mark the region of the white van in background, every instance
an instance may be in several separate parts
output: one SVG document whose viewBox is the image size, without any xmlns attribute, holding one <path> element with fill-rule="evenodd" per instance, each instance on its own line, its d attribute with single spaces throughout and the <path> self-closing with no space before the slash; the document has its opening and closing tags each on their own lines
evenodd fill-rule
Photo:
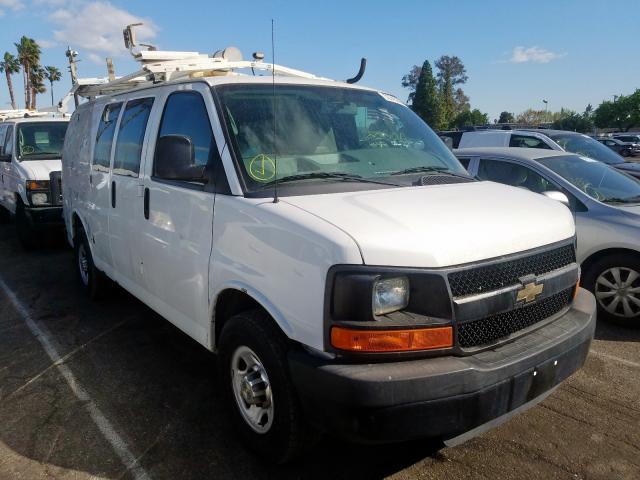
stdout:
<svg viewBox="0 0 640 480">
<path fill-rule="evenodd" d="M 26 249 L 31 249 L 37 244 L 38 238 L 43 229 L 64 227 L 62 216 L 61 155 L 69 118 L 49 116 L 41 116 L 35 117 L 23 116 L 19 118 L 10 118 L 0 123 L 0 222 L 6 222 L 14 215 L 19 242 Z"/>
</svg>

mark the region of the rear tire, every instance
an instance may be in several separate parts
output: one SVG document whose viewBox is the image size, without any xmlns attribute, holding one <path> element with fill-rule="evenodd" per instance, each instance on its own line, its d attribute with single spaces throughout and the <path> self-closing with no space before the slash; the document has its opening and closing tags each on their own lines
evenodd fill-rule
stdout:
<svg viewBox="0 0 640 480">
<path fill-rule="evenodd" d="M 627 254 L 614 254 L 602 258 L 590 265 L 583 277 L 583 285 L 595 295 L 598 308 L 598 318 L 630 328 L 640 328 L 640 258 Z"/>
<path fill-rule="evenodd" d="M 0 207 L 0 225 L 10 223 L 11 218 L 10 213 L 8 210 L 1 206 Z"/>
<path fill-rule="evenodd" d="M 16 220 L 15 218 L 17 236 L 20 244 L 24 250 L 31 251 L 35 248 L 37 244 L 34 230 L 30 223 L 26 213 L 24 204 L 19 200 L 16 207 Z"/>
<path fill-rule="evenodd" d="M 94 264 L 88 239 L 84 231 L 81 228 L 74 239 L 74 255 L 76 270 L 78 275 L 79 283 L 85 291 L 88 297 L 92 300 L 97 300 L 101 297 L 105 287 L 105 280 L 102 273 L 98 270 Z"/>
<path fill-rule="evenodd" d="M 247 447 L 268 462 L 280 464 L 285 463 L 300 455 L 305 449 L 313 444 L 316 437 L 315 431 L 305 422 L 293 384 L 290 378 L 286 355 L 288 346 L 283 334 L 273 325 L 273 321 L 264 311 L 254 310 L 235 315 L 226 322 L 220 336 L 220 377 L 225 398 L 235 427 Z"/>
</svg>

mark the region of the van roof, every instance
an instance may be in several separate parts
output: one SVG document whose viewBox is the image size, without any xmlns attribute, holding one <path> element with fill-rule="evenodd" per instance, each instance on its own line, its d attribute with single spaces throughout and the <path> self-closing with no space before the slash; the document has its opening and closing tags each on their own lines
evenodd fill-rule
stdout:
<svg viewBox="0 0 640 480">
<path fill-rule="evenodd" d="M 5 120 L 0 120 L 0 125 L 5 124 L 13 123 L 17 124 L 22 123 L 50 122 L 69 122 L 70 117 L 54 116 L 38 116 L 34 117 L 18 117 L 8 118 Z"/>
</svg>

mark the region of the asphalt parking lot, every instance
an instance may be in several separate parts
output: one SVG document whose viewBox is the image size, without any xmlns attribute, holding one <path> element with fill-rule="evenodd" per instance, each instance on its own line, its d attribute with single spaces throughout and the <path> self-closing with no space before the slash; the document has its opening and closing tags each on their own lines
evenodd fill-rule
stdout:
<svg viewBox="0 0 640 480">
<path fill-rule="evenodd" d="M 434 451 L 428 442 L 372 447 L 350 445 L 325 437 L 309 456 L 292 465 L 277 467 L 262 464 L 238 443 L 217 392 L 215 357 L 119 288 L 114 288 L 107 300 L 94 304 L 85 299 L 76 283 L 71 251 L 60 241 L 28 255 L 20 250 L 11 225 L 0 227 L 0 479 L 81 479 L 328 478 L 463 479 L 467 478 L 640 479 L 640 332 L 600 324 L 585 368 L 571 378 L 541 404 L 508 423 L 461 446 Z"/>
</svg>

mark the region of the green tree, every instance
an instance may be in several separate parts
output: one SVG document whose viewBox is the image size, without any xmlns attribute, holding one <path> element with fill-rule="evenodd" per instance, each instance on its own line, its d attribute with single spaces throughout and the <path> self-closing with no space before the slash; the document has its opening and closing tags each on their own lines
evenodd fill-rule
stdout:
<svg viewBox="0 0 640 480">
<path fill-rule="evenodd" d="M 472 110 L 466 110 L 458 114 L 453 121 L 453 126 L 457 128 L 461 128 L 473 126 L 478 126 L 485 125 L 489 123 L 489 119 L 487 114 L 482 112 L 476 108 Z"/>
<path fill-rule="evenodd" d="M 402 77 L 401 83 L 404 88 L 408 88 L 410 91 L 407 101 L 408 104 L 412 104 L 416 89 L 417 85 L 421 72 L 421 67 L 414 65 L 408 73 Z"/>
<path fill-rule="evenodd" d="M 507 111 L 503 111 L 502 113 L 501 111 L 498 121 L 498 123 L 513 123 L 515 122 L 515 118 L 513 114 Z"/>
<path fill-rule="evenodd" d="M 640 90 L 636 90 L 633 94 L 627 96 L 621 95 L 614 101 L 603 101 L 594 112 L 593 118 L 595 125 L 601 128 L 609 128 L 614 127 L 619 130 L 626 131 L 635 126 L 640 125 Z"/>
<path fill-rule="evenodd" d="M 37 107 L 36 102 L 37 94 L 41 94 L 46 92 L 46 88 L 44 83 L 46 75 L 46 70 L 37 64 L 31 68 L 30 80 L 31 86 L 31 102 L 30 109 L 35 110 Z"/>
<path fill-rule="evenodd" d="M 17 58 L 10 53 L 5 51 L 2 61 L 0 61 L 0 72 L 4 72 L 6 76 L 6 80 L 9 93 L 10 97 L 11 104 L 13 109 L 17 109 L 17 105 L 15 99 L 15 97 L 12 80 L 12 75 L 20 72 L 20 63 Z"/>
<path fill-rule="evenodd" d="M 421 68 L 412 103 L 412 108 L 416 114 L 420 116 L 423 120 L 433 128 L 438 129 L 442 128 L 440 113 L 440 107 L 437 93 L 436 84 L 429 61 L 426 59 Z"/>
<path fill-rule="evenodd" d="M 441 111 L 441 115 L 443 124 L 450 125 L 453 121 L 457 111 L 456 98 L 454 90 L 455 86 L 466 83 L 468 79 L 465 68 L 459 57 L 445 55 L 437 59 L 434 63 L 437 69 L 437 83 L 439 88 Z"/>
<path fill-rule="evenodd" d="M 592 121 L 584 116 L 572 111 L 561 111 L 562 117 L 556 120 L 552 125 L 554 129 L 573 131 L 583 133 L 592 132 L 594 125 Z"/>
<path fill-rule="evenodd" d="M 25 104 L 25 108 L 31 108 L 33 88 L 31 83 L 33 70 L 38 66 L 40 58 L 40 48 L 34 40 L 26 36 L 22 36 L 19 43 L 15 43 L 18 55 L 17 56 L 22 67 L 24 86 Z"/>
<path fill-rule="evenodd" d="M 53 83 L 61 80 L 62 76 L 60 70 L 53 66 L 44 66 L 45 74 L 45 78 L 49 81 L 50 85 L 51 98 L 52 106 L 55 104 L 54 97 Z"/>
</svg>

